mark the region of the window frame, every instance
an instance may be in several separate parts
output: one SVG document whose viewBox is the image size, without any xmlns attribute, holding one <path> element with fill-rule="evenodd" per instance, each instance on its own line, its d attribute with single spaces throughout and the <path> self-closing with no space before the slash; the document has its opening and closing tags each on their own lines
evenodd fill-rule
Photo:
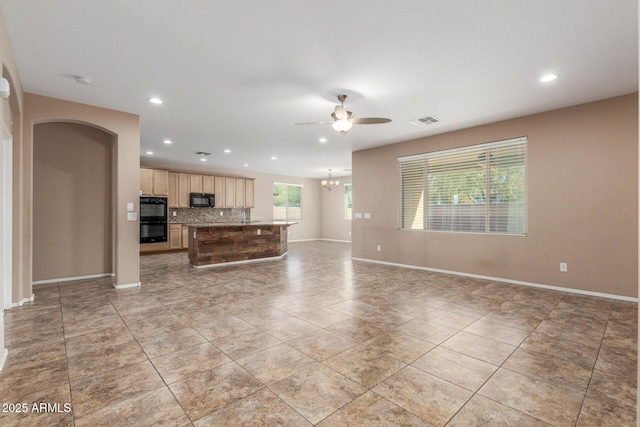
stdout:
<svg viewBox="0 0 640 427">
<path fill-rule="evenodd" d="M 284 211 L 285 211 L 285 218 L 276 218 L 275 211 L 276 206 L 274 202 L 272 205 L 273 211 L 273 218 L 274 222 L 279 222 L 298 221 L 303 219 L 303 190 L 304 186 L 301 184 L 297 184 L 281 182 L 274 181 L 272 184 L 272 190 L 275 198 L 275 185 L 281 185 L 285 186 L 286 190 L 286 198 L 285 196 L 286 203 Z M 299 207 L 295 206 L 290 206 L 289 191 L 290 187 L 299 188 L 300 196 Z M 300 212 L 300 216 L 294 218 L 290 216 L 289 212 L 291 208 L 299 208 Z"/>
<path fill-rule="evenodd" d="M 519 237 L 528 235 L 528 138 L 524 136 L 505 140 L 400 157 L 397 158 L 399 198 L 398 203 L 398 229 L 402 231 L 421 231 L 514 236 Z M 494 163 L 491 159 L 494 154 L 511 149 L 522 157 L 521 163 L 509 164 L 505 167 L 522 167 L 522 173 L 513 175 L 522 181 L 522 205 L 519 209 L 521 213 L 507 213 L 507 229 L 515 224 L 516 231 L 494 230 L 496 228 L 505 228 L 500 222 L 500 212 L 492 210 L 498 206 L 508 206 L 510 203 L 488 203 L 483 199 L 476 204 L 483 206 L 484 229 L 480 231 L 471 229 L 473 224 L 469 223 L 469 230 L 457 229 L 430 228 L 430 222 L 434 221 L 432 212 L 436 209 L 436 204 L 430 203 L 429 178 L 436 176 L 436 172 L 445 173 L 451 166 L 460 171 L 474 172 L 471 166 L 460 169 L 459 156 L 483 150 L 489 155 L 482 169 L 484 176 L 483 193 L 487 198 L 496 183 L 491 183 L 491 174 Z M 427 168 L 430 160 L 432 164 L 440 162 L 444 167 L 431 167 L 433 173 Z M 457 199 L 454 203 L 449 202 L 449 206 L 457 206 Z M 456 208 L 450 210 L 457 213 Z M 498 225 L 491 221 L 495 219 Z"/>
<path fill-rule="evenodd" d="M 350 222 L 353 218 L 353 188 L 352 183 L 345 183 L 344 186 L 344 219 Z M 350 189 L 351 207 L 348 206 L 347 199 L 347 187 Z"/>
</svg>

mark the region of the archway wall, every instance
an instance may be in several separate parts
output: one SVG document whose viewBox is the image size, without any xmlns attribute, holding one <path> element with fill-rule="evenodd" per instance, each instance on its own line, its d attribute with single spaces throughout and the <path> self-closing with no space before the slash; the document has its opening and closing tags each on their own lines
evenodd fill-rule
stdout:
<svg viewBox="0 0 640 427">
<path fill-rule="evenodd" d="M 115 238 L 113 230 L 112 153 L 113 135 L 95 127 L 81 124 L 64 122 L 37 123 L 34 127 L 33 177 L 33 283 L 113 274 L 112 249 Z"/>
<path fill-rule="evenodd" d="M 113 267 L 115 274 L 114 283 L 119 286 L 139 284 L 139 221 L 127 221 L 127 203 L 134 203 L 134 212 L 139 212 L 139 159 L 140 135 L 139 116 L 127 113 L 32 94 L 24 93 L 23 143 L 25 156 L 28 160 L 25 164 L 26 187 L 28 196 L 25 201 L 25 216 L 32 219 L 33 199 L 33 150 L 34 126 L 41 123 L 56 122 L 66 122 L 82 124 L 95 127 L 113 135 L 113 208 L 115 213 L 113 224 Z M 33 251 L 31 234 L 33 227 L 32 223 L 28 225 L 30 237 L 24 241 L 31 265 L 26 270 L 32 273 Z M 23 283 L 30 287 L 33 279 L 30 275 Z M 27 294 L 31 294 L 31 289 L 25 290 Z"/>
</svg>

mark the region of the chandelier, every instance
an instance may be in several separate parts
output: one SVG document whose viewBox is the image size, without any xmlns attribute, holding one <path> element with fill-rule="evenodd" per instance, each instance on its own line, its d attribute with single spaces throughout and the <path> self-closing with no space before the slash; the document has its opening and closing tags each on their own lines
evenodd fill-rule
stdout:
<svg viewBox="0 0 640 427">
<path fill-rule="evenodd" d="M 322 186 L 330 191 L 335 188 L 339 186 L 339 182 L 338 180 L 334 180 L 331 175 L 331 169 L 328 169 L 329 173 L 329 175 L 328 180 L 322 180 L 321 182 Z"/>
</svg>

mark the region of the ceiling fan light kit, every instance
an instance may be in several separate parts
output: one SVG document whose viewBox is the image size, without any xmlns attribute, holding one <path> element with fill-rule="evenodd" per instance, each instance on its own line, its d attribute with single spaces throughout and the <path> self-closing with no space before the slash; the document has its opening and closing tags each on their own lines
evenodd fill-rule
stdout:
<svg viewBox="0 0 640 427">
<path fill-rule="evenodd" d="M 333 114 L 331 112 L 332 122 L 318 122 L 296 123 L 296 125 L 311 124 L 331 124 L 333 129 L 343 135 L 349 132 L 354 124 L 378 124 L 391 122 L 391 119 L 385 118 L 370 117 L 364 118 L 355 118 L 352 112 L 345 109 L 344 105 L 347 95 L 341 94 L 337 96 L 340 103 L 340 105 L 335 106 Z"/>
</svg>

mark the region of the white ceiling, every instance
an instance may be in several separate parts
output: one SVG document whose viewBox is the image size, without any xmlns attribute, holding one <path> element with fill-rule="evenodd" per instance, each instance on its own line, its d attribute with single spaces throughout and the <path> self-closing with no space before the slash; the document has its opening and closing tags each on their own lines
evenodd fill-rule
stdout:
<svg viewBox="0 0 640 427">
<path fill-rule="evenodd" d="M 636 0 L 399 0 L 285 0 L 187 1 L 165 0 L 0 0 L 24 91 L 139 114 L 141 119 L 141 156 L 158 160 L 202 165 L 195 151 L 212 152 L 206 164 L 211 167 L 319 178 L 331 167 L 336 175 L 348 175 L 354 151 L 638 91 L 638 16 Z M 358 117 L 390 117 L 390 124 L 356 125 L 348 135 L 339 135 L 328 125 L 293 126 L 295 122 L 329 121 L 339 92 L 349 96 L 345 105 Z M 428 115 L 434 115 L 442 121 L 421 129 L 408 121 Z M 548 71 L 560 74 L 556 81 L 544 85 L 537 80 Z M 153 95 L 166 100 L 161 107 L 146 102 Z M 75 83 L 75 75 L 93 80 L 88 86 Z M 165 137 L 175 141 L 169 146 L 162 143 Z"/>
</svg>

